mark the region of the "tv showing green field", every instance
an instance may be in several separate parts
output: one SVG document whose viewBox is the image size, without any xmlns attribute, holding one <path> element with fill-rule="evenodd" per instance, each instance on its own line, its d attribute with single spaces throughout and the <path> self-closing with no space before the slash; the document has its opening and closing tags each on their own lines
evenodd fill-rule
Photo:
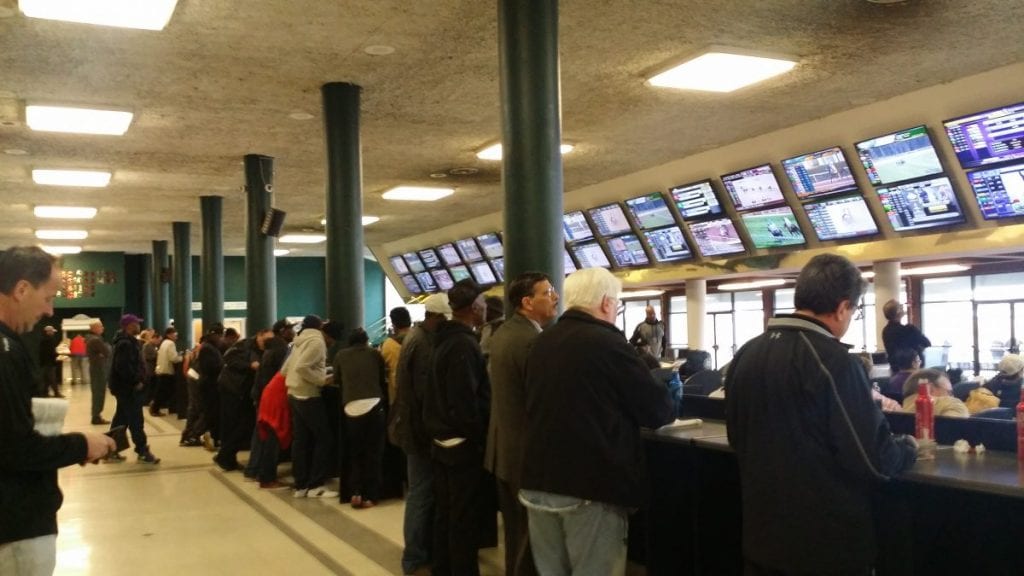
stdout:
<svg viewBox="0 0 1024 576">
<path fill-rule="evenodd" d="M 871 182 L 876 185 L 903 182 L 941 173 L 943 169 L 933 146 L 926 127 L 922 125 L 857 143 L 856 147 L 861 161 Z"/>
<path fill-rule="evenodd" d="M 763 249 L 806 244 L 806 240 L 796 220 L 791 208 L 787 206 L 743 214 L 741 216 L 753 243 L 756 248 Z"/>
</svg>

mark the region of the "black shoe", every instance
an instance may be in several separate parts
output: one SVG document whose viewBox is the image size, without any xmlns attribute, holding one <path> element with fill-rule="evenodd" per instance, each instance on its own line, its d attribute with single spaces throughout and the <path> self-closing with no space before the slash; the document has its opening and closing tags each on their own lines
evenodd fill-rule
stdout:
<svg viewBox="0 0 1024 576">
<path fill-rule="evenodd" d="M 188 438 L 190 439 L 182 440 L 179 444 L 180 447 L 198 447 L 203 445 L 201 440 L 197 438 Z"/>
<path fill-rule="evenodd" d="M 212 461 L 223 471 L 228 472 L 239 470 L 241 467 L 237 461 L 228 463 L 221 462 L 219 458 L 215 456 Z"/>
<path fill-rule="evenodd" d="M 99 416 L 92 419 L 91 422 L 92 425 L 105 425 L 110 424 L 110 422 Z"/>
<path fill-rule="evenodd" d="M 158 464 L 161 460 L 153 455 L 152 452 L 147 451 L 147 452 L 138 456 L 139 462 L 150 464 Z"/>
</svg>

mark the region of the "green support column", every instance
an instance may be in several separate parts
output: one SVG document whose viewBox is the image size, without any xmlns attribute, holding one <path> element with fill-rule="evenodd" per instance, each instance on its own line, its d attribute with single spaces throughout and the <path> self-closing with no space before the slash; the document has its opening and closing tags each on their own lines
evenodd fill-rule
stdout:
<svg viewBox="0 0 1024 576">
<path fill-rule="evenodd" d="M 165 240 L 153 241 L 153 317 L 146 320 L 148 325 L 162 334 L 169 324 L 170 298 L 169 281 L 168 242 Z"/>
<path fill-rule="evenodd" d="M 363 256 L 361 153 L 359 124 L 360 114 L 360 86 L 346 83 L 327 83 L 322 88 L 327 154 L 327 168 L 328 184 L 326 198 L 326 305 L 328 317 L 340 322 L 345 331 L 364 325 L 364 279 Z"/>
<path fill-rule="evenodd" d="M 140 291 L 142 295 L 142 308 L 139 312 L 148 325 L 152 325 L 153 313 L 153 291 L 153 281 L 154 277 L 153 268 L 153 258 L 151 254 L 142 254 L 142 271 L 139 279 L 140 285 Z"/>
<path fill-rule="evenodd" d="M 173 222 L 174 253 L 173 290 L 173 314 L 175 326 L 178 332 L 178 339 L 175 346 L 180 350 L 192 348 L 192 279 L 191 256 L 191 226 L 189 222 Z"/>
<path fill-rule="evenodd" d="M 272 207 L 273 177 L 273 157 L 254 154 L 244 156 L 247 197 L 246 240 L 246 253 L 245 266 L 247 305 L 246 337 L 254 336 L 259 329 L 271 327 L 276 320 L 276 261 L 273 253 L 274 245 L 273 238 L 261 233 L 260 229 L 265 215 Z"/>
<path fill-rule="evenodd" d="M 203 247 L 201 263 L 202 293 L 202 324 L 204 333 L 216 323 L 224 321 L 224 264 L 222 242 L 222 230 L 223 198 L 219 196 L 201 196 Z"/>
<path fill-rule="evenodd" d="M 562 216 L 563 206 L 563 178 L 561 153 L 559 56 L 558 51 L 558 0 L 499 0 L 498 24 L 502 115 L 504 210 L 504 243 L 506 279 L 510 280 L 525 271 L 540 271 L 549 275 L 559 294 L 564 280 Z"/>
</svg>

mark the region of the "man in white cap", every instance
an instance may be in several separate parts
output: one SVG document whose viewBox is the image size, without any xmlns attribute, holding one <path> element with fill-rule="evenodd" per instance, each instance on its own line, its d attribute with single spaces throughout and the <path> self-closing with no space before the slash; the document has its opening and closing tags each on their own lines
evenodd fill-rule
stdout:
<svg viewBox="0 0 1024 576">
<path fill-rule="evenodd" d="M 985 387 L 991 390 L 1000 400 L 999 407 L 1015 409 L 1021 398 L 1021 387 L 1024 382 L 1024 358 L 1016 354 L 1007 354 L 1000 360 L 998 367 L 999 373 L 986 383 Z"/>
</svg>

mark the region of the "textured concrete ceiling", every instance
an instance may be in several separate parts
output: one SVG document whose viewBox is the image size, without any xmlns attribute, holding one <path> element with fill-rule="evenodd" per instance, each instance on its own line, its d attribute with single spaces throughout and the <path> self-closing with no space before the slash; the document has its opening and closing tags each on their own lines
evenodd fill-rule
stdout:
<svg viewBox="0 0 1024 576">
<path fill-rule="evenodd" d="M 243 154 L 258 153 L 276 157 L 275 205 L 288 212 L 286 229 L 317 228 L 324 209 L 325 169 L 320 85 L 342 80 L 363 86 L 362 122 L 364 213 L 382 217 L 366 230 L 367 245 L 388 242 L 501 209 L 500 165 L 475 159 L 475 151 L 500 138 L 496 3 L 482 0 L 374 1 L 266 0 L 244 4 L 222 0 L 181 0 L 169 25 L 163 32 L 135 31 L 29 19 L 17 12 L 14 0 L 0 0 L 0 57 L 0 150 L 21 149 L 28 155 L 0 154 L 0 201 L 4 215 L 0 246 L 33 241 L 31 207 L 37 203 L 85 204 L 101 207 L 84 247 L 89 250 L 150 251 L 150 240 L 171 238 L 171 221 L 192 221 L 195 253 L 200 247 L 199 195 L 225 196 L 224 242 L 227 253 L 240 253 L 244 245 Z M 565 189 L 576 189 L 770 131 L 1022 60 L 1019 24 L 1024 21 L 1022 0 L 917 0 L 882 6 L 862 0 L 751 0 L 673 1 L 562 0 L 560 17 L 563 133 L 578 149 L 565 159 Z M 646 74 L 677 62 L 713 44 L 798 56 L 801 64 L 790 74 L 729 95 L 655 90 L 642 84 Z M 137 116 L 124 137 L 84 136 L 33 132 L 24 125 L 24 102 L 129 107 Z M 112 168 L 113 184 L 102 190 L 44 188 L 31 183 L 30 170 L 36 167 Z M 455 196 L 431 205 L 385 202 L 379 194 L 393 185 L 441 183 L 457 186 Z M 433 180 L 428 175 L 457 168 L 477 168 L 477 174 Z M 372 44 L 393 46 L 394 54 L 374 57 L 363 50 Z M 292 112 L 308 112 L 312 120 L 290 119 Z"/>
</svg>

